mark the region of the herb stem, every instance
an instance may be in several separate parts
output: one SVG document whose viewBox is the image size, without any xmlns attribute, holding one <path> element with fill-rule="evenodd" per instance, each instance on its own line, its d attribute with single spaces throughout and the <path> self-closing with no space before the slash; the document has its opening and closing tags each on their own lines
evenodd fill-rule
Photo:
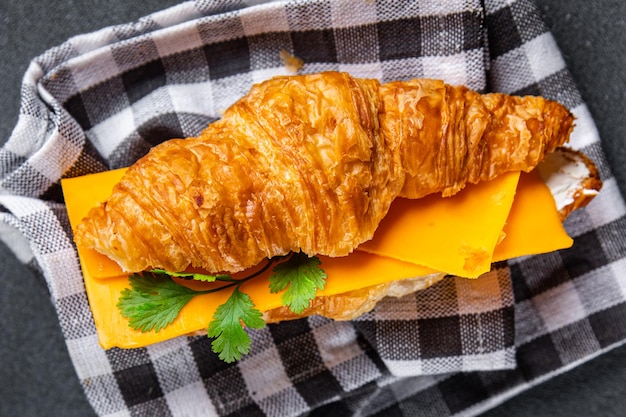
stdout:
<svg viewBox="0 0 626 417">
<path fill-rule="evenodd" d="M 224 285 L 217 288 L 208 289 L 208 290 L 197 291 L 198 294 L 207 294 L 212 293 L 226 289 L 235 286 L 239 287 L 241 284 L 259 276 L 266 272 L 276 260 L 275 257 L 267 260 L 266 264 L 260 269 L 254 273 L 240 279 L 236 279 L 230 276 L 226 275 L 220 275 L 217 281 L 228 282 L 229 284 Z"/>
</svg>

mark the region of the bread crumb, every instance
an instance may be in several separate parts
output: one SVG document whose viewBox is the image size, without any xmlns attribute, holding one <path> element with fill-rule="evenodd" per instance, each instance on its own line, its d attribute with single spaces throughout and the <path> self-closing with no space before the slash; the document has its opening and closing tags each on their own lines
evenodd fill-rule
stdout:
<svg viewBox="0 0 626 417">
<path fill-rule="evenodd" d="M 285 67 L 289 72 L 296 73 L 303 67 L 304 61 L 288 52 L 288 51 L 284 49 L 280 51 L 280 57 L 284 63 Z"/>
</svg>

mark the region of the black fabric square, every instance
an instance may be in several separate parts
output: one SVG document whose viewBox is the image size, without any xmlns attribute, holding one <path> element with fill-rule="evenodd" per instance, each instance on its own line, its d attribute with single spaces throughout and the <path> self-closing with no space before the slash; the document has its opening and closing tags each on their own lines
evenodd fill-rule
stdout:
<svg viewBox="0 0 626 417">
<path fill-rule="evenodd" d="M 133 350 L 117 348 L 113 348 L 105 351 L 108 359 L 112 366 L 113 371 L 122 371 L 125 369 L 134 367 L 146 364 L 150 362 L 150 358 L 145 348 L 131 349 Z"/>
<path fill-rule="evenodd" d="M 492 14 L 488 14 L 485 19 L 485 23 L 488 31 L 488 38 L 489 50 L 491 58 L 496 58 L 522 45 L 522 40 L 517 28 L 516 23 L 509 7 L 503 7 Z"/>
<path fill-rule="evenodd" d="M 137 130 L 140 136 L 147 142 L 153 146 L 170 139 L 183 137 L 184 135 L 177 116 L 176 113 L 165 113 L 151 119 L 139 126 Z"/>
<path fill-rule="evenodd" d="M 232 40 L 205 45 L 204 50 L 205 56 L 209 66 L 209 75 L 211 80 L 215 80 L 249 72 L 251 68 L 250 61 L 250 53 L 248 43 L 246 38 L 240 38 Z"/>
<path fill-rule="evenodd" d="M 510 268 L 511 279 L 515 301 L 517 303 L 531 298 L 533 295 L 525 280 L 519 264 L 515 263 L 511 263 Z"/>
<path fill-rule="evenodd" d="M 124 85 L 122 77 L 115 77 L 93 86 L 82 92 L 82 98 L 91 126 L 95 126 L 104 120 L 126 109 L 129 105 L 129 99 L 127 95 L 127 86 Z"/>
<path fill-rule="evenodd" d="M 16 195 L 24 195 L 37 194 L 37 198 L 41 198 L 41 195 L 46 193 L 47 191 L 53 184 L 50 179 L 37 170 L 27 162 L 26 164 L 21 167 L 20 175 L 14 175 L 7 178 L 3 178 L 3 185 L 4 190 L 14 193 Z"/>
<path fill-rule="evenodd" d="M 572 278 L 578 277 L 595 269 L 606 265 L 608 261 L 603 250 L 602 245 L 595 231 L 591 231 L 578 236 L 574 240 L 574 245 L 569 249 L 561 251 L 565 267 Z"/>
<path fill-rule="evenodd" d="M 322 372 L 309 376 L 304 380 L 294 385 L 300 395 L 303 397 L 308 404 L 313 406 L 324 403 L 336 396 L 338 392 L 342 392 L 343 389 L 331 372 L 327 370 L 322 371 Z"/>
<path fill-rule="evenodd" d="M 539 83 L 540 95 L 546 98 L 558 101 L 560 103 L 571 109 L 575 108 L 583 102 L 579 92 L 575 86 L 575 82 L 568 70 L 563 69 L 548 76 Z"/>
<path fill-rule="evenodd" d="M 514 346 L 514 306 L 504 308 L 475 314 L 469 314 L 460 316 L 460 320 L 463 331 L 463 352 L 465 355 L 478 354 L 484 354 L 492 352 L 500 351 L 505 348 Z"/>
<path fill-rule="evenodd" d="M 52 183 L 48 189 L 45 192 L 41 194 L 40 198 L 46 201 L 63 202 L 64 200 L 62 188 L 60 183 Z"/>
<path fill-rule="evenodd" d="M 306 63 L 315 63 L 319 62 L 328 63 L 337 63 L 337 56 L 336 45 L 334 35 L 332 30 L 310 30 L 294 32 L 291 35 L 293 48 L 295 56 L 301 59 Z"/>
<path fill-rule="evenodd" d="M 166 70 L 167 84 L 180 84 L 195 83 L 209 80 L 209 72 L 205 54 L 202 48 L 198 48 L 184 51 L 162 58 L 163 64 Z"/>
<path fill-rule="evenodd" d="M 129 408 L 130 415 L 138 417 L 151 416 L 168 417 L 172 416 L 170 409 L 165 398 L 160 397 L 151 401 L 141 403 L 133 406 Z"/>
<path fill-rule="evenodd" d="M 444 380 L 437 385 L 449 409 L 451 414 L 455 414 L 467 408 L 488 398 L 488 393 L 478 375 L 474 373 L 461 373 Z"/>
<path fill-rule="evenodd" d="M 404 413 L 399 403 L 393 403 L 388 407 L 383 409 L 372 415 L 372 417 L 407 417 L 407 414 Z"/>
<path fill-rule="evenodd" d="M 163 393 L 161 388 L 154 368 L 152 363 L 147 363 L 116 371 L 114 374 L 125 402 L 130 407 L 162 397 Z"/>
<path fill-rule="evenodd" d="M 164 86 L 166 83 L 165 69 L 161 60 L 156 60 L 137 67 L 122 74 L 122 79 L 129 101 L 133 104 L 160 87 Z"/>
<path fill-rule="evenodd" d="M 598 229 L 598 236 L 605 244 L 603 250 L 608 262 L 613 262 L 626 257 L 626 233 L 623 232 L 626 230 L 626 216 L 624 216 L 608 224 L 604 225 Z"/>
<path fill-rule="evenodd" d="M 448 416 L 449 412 L 448 407 L 442 394 L 439 386 L 435 385 L 418 391 L 414 394 L 401 400 L 399 405 L 404 417 L 421 417 Z"/>
<path fill-rule="evenodd" d="M 539 337 L 517 348 L 517 360 L 519 368 L 527 382 L 561 367 L 562 363 L 557 350 L 549 334 Z"/>
<path fill-rule="evenodd" d="M 543 20 L 536 6 L 533 2 L 523 1 L 515 1 L 510 6 L 511 12 L 515 17 L 517 24 L 517 29 L 520 35 L 522 42 L 528 42 L 545 33 L 549 31 Z"/>
<path fill-rule="evenodd" d="M 27 158 L 25 156 L 17 154 L 9 150 L 4 148 L 0 148 L 0 166 L 5 172 L 9 172 L 13 171 L 17 169 L 26 162 Z"/>
<path fill-rule="evenodd" d="M 343 64 L 359 64 L 377 62 L 379 58 L 379 48 L 376 29 L 376 25 L 361 25 L 348 27 L 336 28 L 334 32 L 337 57 L 337 61 Z"/>
<path fill-rule="evenodd" d="M 527 284 L 519 264 L 513 263 L 509 266 L 511 273 L 511 283 L 513 286 L 513 294 L 516 303 L 532 298 L 533 294 Z"/>
<path fill-rule="evenodd" d="M 494 396 L 513 388 L 523 383 L 524 381 L 522 375 L 516 370 L 502 370 L 500 371 L 492 371 L 478 372 L 477 374 L 480 378 L 483 386 L 490 396 Z"/>
<path fill-rule="evenodd" d="M 302 335 L 310 333 L 311 329 L 306 319 L 301 319 L 299 320 L 294 320 L 284 321 L 279 324 L 269 324 L 268 327 L 276 344 L 279 344 L 287 341 L 292 338 L 298 337 Z"/>
<path fill-rule="evenodd" d="M 231 413 L 225 414 L 224 417 L 265 417 L 268 415 L 262 411 L 256 404 L 252 403 L 241 407 L 237 409 Z"/>
<path fill-rule="evenodd" d="M 209 378 L 220 372 L 237 365 L 234 362 L 229 364 L 219 359 L 217 354 L 214 353 L 211 346 L 212 340 L 205 336 L 200 336 L 190 339 L 189 346 L 198 368 L 200 376 L 204 379 Z"/>
<path fill-rule="evenodd" d="M 464 12 L 459 17 L 462 22 L 461 26 L 463 27 L 463 50 L 467 51 L 484 47 L 486 42 L 484 27 L 484 21 L 481 12 Z"/>
<path fill-rule="evenodd" d="M 379 355 L 378 350 L 375 344 L 376 342 L 376 323 L 373 321 L 354 321 L 353 324 L 357 332 L 357 343 L 362 350 L 378 369 L 382 375 L 388 375 L 389 372 L 385 364 Z"/>
<path fill-rule="evenodd" d="M 293 382 L 295 384 L 308 381 L 319 372 L 323 372 L 326 368 L 321 358 L 314 338 L 312 334 L 305 334 L 283 343 L 277 344 L 277 348 L 286 373 Z"/>
<path fill-rule="evenodd" d="M 137 132 L 133 132 L 130 136 L 124 139 L 113 151 L 108 158 L 108 162 L 111 169 L 129 166 L 140 158 L 148 153 L 152 145 L 142 138 Z"/>
<path fill-rule="evenodd" d="M 69 170 L 63 175 L 68 178 L 96 172 L 99 172 L 107 169 L 107 162 L 104 160 L 91 142 L 88 139 L 83 145 L 80 155 Z"/>
<path fill-rule="evenodd" d="M 538 83 L 532 83 L 524 87 L 513 92 L 512 93 L 512 94 L 522 96 L 540 96 L 541 94 L 541 85 Z"/>
<path fill-rule="evenodd" d="M 459 316 L 453 316 L 449 317 L 435 317 L 424 320 L 420 320 L 418 326 L 421 357 L 425 359 L 434 358 L 438 358 L 446 356 L 457 356 L 462 355 L 463 351 L 460 328 L 461 325 Z"/>
<path fill-rule="evenodd" d="M 622 341 L 626 336 L 626 320 L 623 319 L 626 317 L 626 303 L 621 303 L 607 309 L 595 313 L 588 317 L 588 320 L 599 343 L 602 348 L 605 348 L 615 343 Z"/>
<path fill-rule="evenodd" d="M 572 278 L 563 264 L 564 262 L 559 252 L 551 252 L 526 258 L 520 261 L 518 265 L 521 273 L 521 279 L 524 280 L 529 292 L 530 298 L 570 281 Z"/>
<path fill-rule="evenodd" d="M 419 19 L 401 19 L 403 20 L 384 21 L 377 25 L 379 49 L 379 55 L 381 60 L 401 59 L 411 56 L 421 56 L 421 28 Z M 398 42 L 398 39 L 403 39 L 403 42 Z"/>
<path fill-rule="evenodd" d="M 68 112 L 77 122 L 83 130 L 87 130 L 91 129 L 92 125 L 89 118 L 87 111 L 84 105 L 82 97 L 80 93 L 78 93 L 68 98 L 64 104 L 65 108 Z"/>
<path fill-rule="evenodd" d="M 248 37 L 248 43 L 251 51 L 250 58 L 250 69 L 254 71 L 267 68 L 284 66 L 284 64 L 278 51 L 287 50 L 291 48 L 291 42 L 289 33 L 281 32 L 269 32 L 271 33 L 260 34 Z"/>
</svg>

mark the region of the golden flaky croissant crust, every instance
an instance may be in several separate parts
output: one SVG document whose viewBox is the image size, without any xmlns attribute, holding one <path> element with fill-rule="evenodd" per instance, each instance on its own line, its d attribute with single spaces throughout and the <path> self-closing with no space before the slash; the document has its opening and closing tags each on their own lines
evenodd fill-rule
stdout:
<svg viewBox="0 0 626 417">
<path fill-rule="evenodd" d="M 574 117 L 560 104 L 537 97 L 516 97 L 499 94 L 481 95 L 464 87 L 447 85 L 438 80 L 417 80 L 381 84 L 376 80 L 354 78 L 344 73 L 331 72 L 311 75 L 277 77 L 254 86 L 249 93 L 225 111 L 222 118 L 209 126 L 196 138 L 170 140 L 157 146 L 129 169 L 108 200 L 92 210 L 75 231 L 76 244 L 91 247 L 117 261 L 125 271 L 140 271 L 154 266 L 177 272 L 193 265 L 212 272 L 223 271 L 235 272 L 260 263 L 262 259 L 300 250 L 311 255 L 343 256 L 371 237 L 396 197 L 418 198 L 431 193 L 454 194 L 469 184 L 490 179 L 508 170 L 530 170 L 546 155 L 568 139 Z"/>
</svg>

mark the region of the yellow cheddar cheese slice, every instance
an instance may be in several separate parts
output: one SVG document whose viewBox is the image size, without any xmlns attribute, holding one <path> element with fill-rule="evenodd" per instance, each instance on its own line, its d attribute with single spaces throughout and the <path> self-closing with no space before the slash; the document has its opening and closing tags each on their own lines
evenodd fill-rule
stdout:
<svg viewBox="0 0 626 417">
<path fill-rule="evenodd" d="M 492 257 L 514 200 L 520 172 L 510 172 L 491 181 L 475 185 L 469 185 L 460 193 L 450 198 L 443 198 L 438 195 L 430 195 L 418 200 L 396 199 L 387 215 L 380 224 L 372 240 L 359 246 L 359 249 L 369 253 L 392 257 L 405 261 L 423 265 L 439 271 L 462 277 L 475 278 L 491 269 Z"/>
<path fill-rule="evenodd" d="M 529 173 L 523 173 L 520 177 L 518 188 L 518 192 L 503 231 L 504 239 L 496 246 L 493 256 L 493 262 L 501 261 L 517 257 L 550 252 L 571 247 L 574 240 L 568 235 L 562 224 L 552 194 L 536 170 Z"/>
<path fill-rule="evenodd" d="M 317 295 L 333 295 L 394 280 L 460 270 L 476 272 L 485 268 L 485 264 L 511 254 L 522 255 L 556 250 L 572 245 L 558 218 L 551 194 L 544 184 L 532 177 L 527 181 L 524 173 L 518 185 L 519 173 L 513 173 L 493 181 L 470 187 L 453 197 L 443 199 L 435 197 L 417 200 L 398 200 L 394 205 L 381 233 L 377 233 L 374 240 L 347 257 L 339 258 L 320 257 L 328 279 L 326 288 Z M 120 347 L 125 348 L 140 347 L 207 328 L 216 307 L 229 297 L 229 290 L 194 297 L 183 309 L 175 321 L 160 332 L 142 332 L 131 329 L 116 306 L 122 290 L 129 287 L 129 280 L 116 263 L 93 250 L 79 247 L 78 251 L 86 289 L 102 348 Z M 62 185 L 71 226 L 75 227 L 91 208 L 107 198 L 125 170 L 121 169 L 63 180 Z M 262 312 L 281 306 L 280 295 L 269 293 L 266 273 L 242 285 L 242 290 L 248 294 Z M 527 230 L 529 221 L 543 232 L 536 235 L 519 232 Z M 532 204 L 533 218 L 528 220 L 526 204 Z M 207 284 L 181 280 L 184 285 L 203 286 Z M 426 244 L 419 247 L 409 245 L 417 239 Z M 479 198 L 468 197 L 469 192 L 483 197 Z M 451 241 L 452 250 L 444 245 Z M 476 226 L 485 228 L 479 234 Z M 458 223 L 473 223 L 466 227 Z M 503 229 L 507 236 L 502 240 Z"/>
</svg>

